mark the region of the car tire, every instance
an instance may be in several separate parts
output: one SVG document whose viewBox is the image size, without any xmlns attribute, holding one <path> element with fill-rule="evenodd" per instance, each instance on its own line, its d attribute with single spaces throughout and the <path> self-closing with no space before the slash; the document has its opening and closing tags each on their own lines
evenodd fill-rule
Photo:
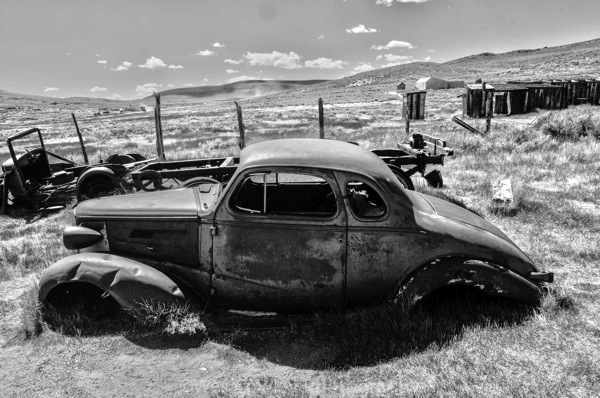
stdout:
<svg viewBox="0 0 600 398">
<path fill-rule="evenodd" d="M 412 181 L 408 175 L 402 170 L 398 167 L 393 165 L 387 165 L 397 178 L 401 185 L 406 189 L 411 190 L 415 190 L 414 185 Z"/>
<path fill-rule="evenodd" d="M 81 201 L 119 194 L 123 193 L 121 189 L 116 185 L 116 183 L 107 178 L 93 178 L 86 182 L 84 186 L 80 189 L 78 197 L 78 201 Z"/>
</svg>

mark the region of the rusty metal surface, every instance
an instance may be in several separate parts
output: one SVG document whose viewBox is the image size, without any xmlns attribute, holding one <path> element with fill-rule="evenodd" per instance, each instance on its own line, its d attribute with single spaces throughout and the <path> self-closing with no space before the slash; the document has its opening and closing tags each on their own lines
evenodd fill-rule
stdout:
<svg viewBox="0 0 600 398">
<path fill-rule="evenodd" d="M 255 167 L 273 166 L 306 167 L 334 170 L 344 170 L 370 176 L 379 182 L 395 180 L 395 176 L 379 157 L 367 150 L 356 145 L 338 141 L 314 139 L 282 139 L 278 140 L 265 141 L 248 146 L 240 155 L 240 165 L 238 170 L 243 170 Z"/>
<path fill-rule="evenodd" d="M 82 219 L 93 218 L 144 218 L 148 219 L 175 218 L 197 218 L 199 210 L 194 191 L 190 189 L 182 189 L 178 190 L 170 190 L 148 193 L 139 193 L 128 195 L 100 198 L 79 203 L 75 210 L 76 216 Z"/>
<path fill-rule="evenodd" d="M 160 271 L 145 264 L 133 260 L 107 253 L 82 253 L 67 257 L 57 262 L 45 271 L 39 283 L 40 289 L 39 297 L 43 302 L 51 290 L 60 284 L 74 282 L 83 282 L 95 285 L 107 292 L 124 308 L 131 308 L 138 302 L 143 300 L 163 302 L 187 303 L 187 299 L 177 284 Z"/>
<path fill-rule="evenodd" d="M 443 200 L 403 189 L 384 163 L 375 155 L 354 145 L 330 142 L 314 148 L 310 144 L 315 140 L 279 140 L 284 142 L 252 145 L 243 152 L 240 169 L 224 191 L 209 189 L 210 183 L 195 188 L 106 198 L 82 203 L 76 209 L 77 222 L 105 221 L 110 251 L 126 257 L 135 257 L 136 261 L 109 254 L 93 254 L 89 257 L 69 257 L 53 265 L 41 288 L 45 295 L 55 281 L 64 282 L 74 275 L 92 281 L 102 288 L 113 289 L 114 275 L 122 275 L 123 286 L 135 286 L 139 294 L 149 294 L 154 289 L 170 291 L 173 285 L 160 282 L 150 270 L 154 268 L 187 284 L 213 307 L 282 312 L 303 312 L 317 308 L 378 301 L 393 298 L 401 291 L 417 299 L 437 288 L 450 285 L 461 285 L 480 289 L 487 293 L 533 302 L 540 295 L 543 278 L 532 278 L 538 270 L 531 260 L 500 230 L 474 213 Z M 296 212 L 266 211 L 267 196 L 272 199 L 284 192 L 291 196 L 278 203 L 296 205 L 315 193 L 327 196 L 329 211 L 300 209 Z M 355 203 L 359 189 L 377 211 L 364 212 Z M 279 185 L 279 174 L 308 175 L 311 179 L 302 182 L 292 179 Z M 249 192 L 248 206 L 238 206 L 239 192 Z M 253 181 L 248 191 L 242 190 L 244 181 Z M 257 171 L 261 171 L 262 182 L 253 182 Z M 138 286 L 149 283 L 149 291 Z M 272 177 L 269 189 L 266 176 Z M 360 160 L 350 164 L 355 155 Z M 332 153 L 320 160 L 328 150 Z"/>
</svg>

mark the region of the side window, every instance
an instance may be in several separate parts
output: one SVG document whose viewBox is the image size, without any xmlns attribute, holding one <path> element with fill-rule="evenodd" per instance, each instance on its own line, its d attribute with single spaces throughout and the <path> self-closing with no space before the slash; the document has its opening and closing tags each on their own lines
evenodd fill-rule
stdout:
<svg viewBox="0 0 600 398">
<path fill-rule="evenodd" d="M 363 218 L 374 218 L 383 216 L 386 212 L 386 205 L 384 201 L 374 188 L 364 182 L 358 181 L 349 181 L 346 186 L 347 196 L 353 213 L 357 216 Z"/>
<path fill-rule="evenodd" d="M 231 206 L 238 211 L 255 214 L 295 215 L 300 216 L 329 217 L 337 213 L 337 206 L 333 190 L 329 183 L 321 177 L 313 175 L 300 173 L 289 173 L 257 173 L 246 176 L 232 196 Z"/>
</svg>

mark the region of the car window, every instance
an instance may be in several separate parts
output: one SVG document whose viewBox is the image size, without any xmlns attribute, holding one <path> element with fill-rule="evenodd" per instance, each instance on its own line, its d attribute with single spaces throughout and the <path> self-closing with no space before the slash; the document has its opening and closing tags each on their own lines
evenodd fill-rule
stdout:
<svg viewBox="0 0 600 398">
<path fill-rule="evenodd" d="M 328 217 L 337 213 L 337 206 L 333 189 L 327 181 L 319 176 L 301 173 L 257 173 L 246 176 L 239 185 L 232 198 L 231 206 L 238 211 L 256 214 L 265 214 Z"/>
<path fill-rule="evenodd" d="M 386 212 L 386 203 L 376 190 L 369 185 L 361 181 L 349 181 L 346 187 L 347 195 L 350 205 L 352 211 L 356 216 L 366 218 L 374 218 L 383 216 Z"/>
</svg>

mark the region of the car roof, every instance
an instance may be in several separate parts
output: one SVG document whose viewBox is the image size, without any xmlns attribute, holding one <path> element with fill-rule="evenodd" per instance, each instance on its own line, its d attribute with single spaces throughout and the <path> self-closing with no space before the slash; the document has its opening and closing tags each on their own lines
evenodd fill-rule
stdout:
<svg viewBox="0 0 600 398">
<path fill-rule="evenodd" d="M 345 142 L 325 139 L 311 139 L 301 138 L 299 139 L 282 139 L 265 141 L 250 145 L 241 151 L 239 169 L 245 169 L 266 166 L 310 167 L 348 171 L 368 175 L 376 179 L 384 179 L 395 178 L 389 168 L 379 157 L 368 150 L 357 145 Z"/>
</svg>

